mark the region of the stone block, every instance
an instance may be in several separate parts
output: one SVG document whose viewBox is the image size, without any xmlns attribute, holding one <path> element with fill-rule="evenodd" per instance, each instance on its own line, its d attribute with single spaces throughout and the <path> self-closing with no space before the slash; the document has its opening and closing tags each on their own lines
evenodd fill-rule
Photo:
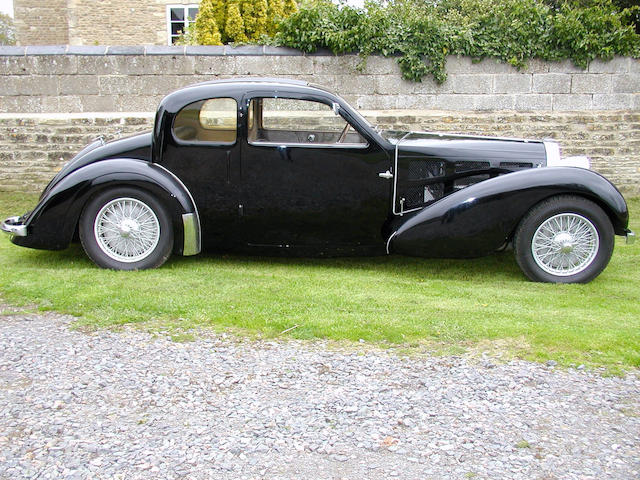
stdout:
<svg viewBox="0 0 640 480">
<path fill-rule="evenodd" d="M 586 94 L 555 94 L 553 97 L 553 111 L 574 111 L 589 110 L 593 108 L 592 95 Z"/>
<path fill-rule="evenodd" d="M 109 55 L 124 55 L 131 56 L 144 55 L 145 51 L 145 47 L 141 45 L 118 45 L 114 46 L 108 46 L 106 54 Z"/>
<path fill-rule="evenodd" d="M 67 45 L 34 45 L 32 46 L 27 46 L 25 50 L 26 55 L 66 55 Z"/>
<path fill-rule="evenodd" d="M 313 73 L 316 74 L 326 75 L 339 74 L 360 74 L 359 69 L 362 63 L 362 59 L 356 55 L 346 55 L 338 56 L 332 55 L 330 56 L 315 56 L 311 57 L 314 68 Z"/>
<path fill-rule="evenodd" d="M 121 95 L 116 97 L 116 106 L 114 110 L 120 112 L 156 112 L 159 103 L 163 97 L 162 95 L 156 96 L 141 96 Z"/>
<path fill-rule="evenodd" d="M 531 92 L 532 84 L 532 75 L 524 73 L 517 73 L 513 74 L 499 74 L 494 76 L 494 93 L 500 94 L 507 93 L 524 93 L 526 94 Z"/>
<path fill-rule="evenodd" d="M 493 94 L 489 95 L 476 95 L 474 99 L 474 110 L 489 110 L 493 111 L 512 110 L 515 108 L 515 95 L 507 94 Z"/>
<path fill-rule="evenodd" d="M 206 74 L 207 75 L 235 75 L 238 71 L 237 60 L 235 57 L 215 56 L 198 56 L 193 58 L 194 64 L 194 73 L 198 75 Z"/>
<path fill-rule="evenodd" d="M 45 73 L 52 75 L 68 75 L 77 73 L 77 57 L 68 55 L 64 56 L 52 55 L 54 56 L 39 55 L 27 56 L 30 64 L 30 69 L 33 74 Z"/>
<path fill-rule="evenodd" d="M 31 73 L 32 64 L 28 58 L 23 56 L 11 56 L 1 57 L 0 55 L 0 71 L 2 76 L 9 75 L 25 75 Z"/>
<path fill-rule="evenodd" d="M 622 74 L 618 75 L 612 75 L 613 85 L 612 93 L 640 93 L 640 74 Z M 607 92 L 597 92 L 600 93 L 609 93 Z"/>
<path fill-rule="evenodd" d="M 549 94 L 530 94 L 526 95 L 516 95 L 515 98 L 514 108 L 518 111 L 527 111 L 552 110 L 553 104 L 553 95 Z"/>
<path fill-rule="evenodd" d="M 571 92 L 580 94 L 587 93 L 610 93 L 612 88 L 612 76 L 607 74 L 586 74 L 576 74 L 572 75 Z"/>
<path fill-rule="evenodd" d="M 592 61 L 589 66 L 587 70 L 591 73 L 629 73 L 630 69 L 630 59 L 626 57 L 616 57 L 609 61 L 604 61 L 597 59 Z"/>
<path fill-rule="evenodd" d="M 619 93 L 615 94 L 593 94 L 593 108 L 597 110 L 628 110 L 632 108 L 634 101 L 634 95 L 629 93 Z"/>
<path fill-rule="evenodd" d="M 426 110 L 435 108 L 438 95 L 411 94 L 413 95 L 398 95 L 396 104 L 396 108 L 403 109 L 409 109 Z"/>
<path fill-rule="evenodd" d="M 453 94 L 445 94 L 441 95 L 437 95 L 434 107 L 441 110 L 458 110 L 462 111 L 474 109 L 475 95 Z"/>
<path fill-rule="evenodd" d="M 247 56 L 236 58 L 236 73 L 242 76 L 250 75 L 271 76 L 279 76 L 290 77 L 296 75 L 309 75 L 313 73 L 313 63 L 310 58 L 301 56 Z"/>
<path fill-rule="evenodd" d="M 493 83 L 494 75 L 486 74 L 458 74 L 454 75 L 451 75 L 451 79 L 454 93 L 467 94 L 487 94 L 493 92 Z"/>
<path fill-rule="evenodd" d="M 18 76 L 3 76 L 2 80 L 0 83 L 0 96 L 13 96 L 18 95 L 19 90 L 19 86 L 22 80 L 21 79 L 26 77 Z"/>
<path fill-rule="evenodd" d="M 337 82 L 334 88 L 338 94 L 352 94 L 369 95 L 373 94 L 375 90 L 374 77 L 370 75 L 344 75 L 340 74 L 335 77 Z"/>
<path fill-rule="evenodd" d="M 396 57 L 384 57 L 379 55 L 375 55 L 367 58 L 364 65 L 363 73 L 374 75 L 400 75 L 400 71 Z"/>
<path fill-rule="evenodd" d="M 145 78 L 138 76 L 99 76 L 99 88 L 98 93 L 101 95 L 107 95 L 111 94 L 118 95 L 122 95 L 127 94 L 133 96 L 146 93 L 147 83 Z"/>
<path fill-rule="evenodd" d="M 246 55 L 251 56 L 259 56 L 264 55 L 264 46 L 258 45 L 241 45 L 239 46 L 225 45 L 225 55 L 238 56 L 242 56 Z"/>
<path fill-rule="evenodd" d="M 160 55 L 183 56 L 185 55 L 185 46 L 167 45 L 149 45 L 145 47 L 145 55 L 154 56 Z"/>
<path fill-rule="evenodd" d="M 572 60 L 562 60 L 564 61 L 552 62 L 548 62 L 549 72 L 552 73 L 586 73 L 588 69 L 584 69 L 575 65 Z"/>
<path fill-rule="evenodd" d="M 59 82 L 58 91 L 60 95 L 72 95 L 99 94 L 99 77 L 94 75 L 61 75 L 57 77 Z"/>
<path fill-rule="evenodd" d="M 77 73 L 80 74 L 107 75 L 114 75 L 120 73 L 118 70 L 118 65 L 117 61 L 119 57 L 115 56 L 77 56 Z"/>
<path fill-rule="evenodd" d="M 569 93 L 571 90 L 571 76 L 567 74 L 551 73 L 546 74 L 533 74 L 532 91 L 535 93 Z"/>
<path fill-rule="evenodd" d="M 86 112 L 111 112 L 116 111 L 118 95 L 82 95 L 77 97 L 80 104 L 79 111 Z"/>
<path fill-rule="evenodd" d="M 286 47 L 282 47 L 264 46 L 264 55 L 283 56 L 301 56 L 305 54 L 299 50 L 295 49 Z"/>
<path fill-rule="evenodd" d="M 83 110 L 82 106 L 81 99 L 78 95 L 64 95 L 56 98 L 57 102 L 57 106 L 58 110 L 47 110 L 53 113 L 58 112 L 82 112 Z"/>
<path fill-rule="evenodd" d="M 394 95 L 357 95 L 355 104 L 351 104 L 358 110 L 385 110 L 397 108 L 397 103 L 398 97 Z"/>
<path fill-rule="evenodd" d="M 386 95 L 389 94 L 400 94 L 407 95 L 415 93 L 419 84 L 415 82 L 405 80 L 394 75 L 380 75 L 378 76 L 374 76 L 374 89 L 376 94 Z"/>
<path fill-rule="evenodd" d="M 147 74 L 147 70 L 148 58 L 141 55 L 134 55 L 118 54 L 110 57 L 116 59 L 115 60 L 115 70 L 112 74 L 133 75 L 143 75 Z M 111 58 L 107 56 L 104 58 Z"/>
<path fill-rule="evenodd" d="M 629 73 L 636 74 L 640 74 L 640 59 L 636 59 L 632 58 L 631 60 L 630 58 L 629 69 Z"/>
<path fill-rule="evenodd" d="M 191 75 L 195 73 L 195 64 L 196 58 L 202 58 L 200 57 L 173 55 L 154 55 L 145 57 L 142 61 L 144 71 L 144 75 Z"/>
<path fill-rule="evenodd" d="M 108 47 L 104 46 L 90 46 L 70 45 L 67 49 L 67 55 L 87 55 L 91 56 L 100 55 L 105 55 Z"/>
<path fill-rule="evenodd" d="M 527 62 L 525 68 L 519 71 L 523 73 L 535 74 L 539 74 L 548 73 L 550 69 L 549 62 L 540 59 L 534 58 L 536 59 L 531 59 Z"/>
<path fill-rule="evenodd" d="M 476 74 L 514 74 L 519 71 L 513 66 L 497 59 L 490 58 L 486 58 L 478 62 L 471 61 L 468 72 Z"/>
<path fill-rule="evenodd" d="M 26 51 L 26 48 L 22 46 L 10 46 L 0 45 L 0 56 L 24 56 Z"/>
<path fill-rule="evenodd" d="M 225 47 L 222 45 L 218 46 L 185 46 L 185 55 L 189 55 L 202 56 L 200 55 L 209 56 L 216 56 L 225 54 Z"/>
</svg>

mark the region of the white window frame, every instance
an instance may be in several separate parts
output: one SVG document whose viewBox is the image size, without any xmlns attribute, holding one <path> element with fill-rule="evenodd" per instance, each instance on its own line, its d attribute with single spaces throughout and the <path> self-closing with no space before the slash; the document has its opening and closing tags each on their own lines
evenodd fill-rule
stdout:
<svg viewBox="0 0 640 480">
<path fill-rule="evenodd" d="M 166 19 L 167 43 L 169 46 L 173 45 L 172 40 L 172 32 L 171 9 L 175 9 L 179 8 L 183 9 L 185 21 L 184 22 L 184 26 L 185 32 L 188 27 L 190 23 L 188 17 L 188 10 L 191 8 L 199 8 L 199 3 L 192 3 L 190 4 L 171 4 L 166 6 Z"/>
</svg>

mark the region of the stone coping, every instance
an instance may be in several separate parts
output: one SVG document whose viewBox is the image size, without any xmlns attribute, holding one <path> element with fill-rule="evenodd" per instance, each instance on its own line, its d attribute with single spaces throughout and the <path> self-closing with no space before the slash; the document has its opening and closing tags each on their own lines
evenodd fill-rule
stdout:
<svg viewBox="0 0 640 480">
<path fill-rule="evenodd" d="M 306 53 L 292 48 L 254 45 L 233 46 L 229 45 L 213 46 L 173 46 L 151 45 L 113 46 L 86 46 L 64 45 L 37 45 L 35 46 L 0 46 L 0 56 L 56 55 L 93 55 L 97 56 L 110 55 L 142 55 L 146 56 L 161 55 L 181 56 L 188 55 L 221 56 L 336 56 L 328 50 L 319 50 L 313 53 Z"/>
</svg>

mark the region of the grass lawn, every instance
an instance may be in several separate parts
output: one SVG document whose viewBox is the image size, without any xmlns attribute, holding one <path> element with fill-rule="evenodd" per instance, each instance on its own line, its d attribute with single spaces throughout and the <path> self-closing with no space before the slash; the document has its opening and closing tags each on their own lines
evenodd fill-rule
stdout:
<svg viewBox="0 0 640 480">
<path fill-rule="evenodd" d="M 86 257 L 79 244 L 60 252 L 37 251 L 14 246 L 5 235 L 0 240 L 0 297 L 9 303 L 76 315 L 78 326 L 107 327 L 135 323 L 153 331 L 168 331 L 181 340 L 192 338 L 189 330 L 203 328 L 229 331 L 251 336 L 357 341 L 361 339 L 377 345 L 441 352 L 485 351 L 536 360 L 554 359 L 563 365 L 578 364 L 606 367 L 613 371 L 640 366 L 640 244 L 628 245 L 618 238 L 611 264 L 596 280 L 586 285 L 553 285 L 528 282 L 520 271 L 511 251 L 476 260 L 437 260 L 401 257 L 318 259 L 292 259 L 234 256 L 202 255 L 194 257 L 173 257 L 159 270 L 134 272 L 117 272 L 98 269 Z M 2 193 L 0 197 L 0 217 L 23 213 L 35 205 L 36 196 Z M 640 231 L 640 198 L 630 201 L 633 231 Z"/>
</svg>

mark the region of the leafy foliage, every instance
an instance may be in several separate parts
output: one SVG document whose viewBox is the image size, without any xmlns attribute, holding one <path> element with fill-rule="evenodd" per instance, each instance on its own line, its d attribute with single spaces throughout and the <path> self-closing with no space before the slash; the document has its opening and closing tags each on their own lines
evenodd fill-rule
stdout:
<svg viewBox="0 0 640 480">
<path fill-rule="evenodd" d="M 12 18 L 10 16 L 0 13 L 0 45 L 15 45 L 15 31 Z"/>
<path fill-rule="evenodd" d="M 215 8 L 213 0 L 203 0 L 200 6 L 199 12 L 195 24 L 195 39 L 198 44 L 205 45 L 220 45 L 222 44 L 218 21 L 219 17 Z M 185 41 L 187 39 L 185 34 Z"/>
<path fill-rule="evenodd" d="M 258 41 L 277 32 L 279 22 L 297 11 L 297 3 L 293 0 L 202 0 L 196 23 L 195 43 L 206 45 L 218 45 L 232 42 L 241 43 Z M 185 35 L 185 41 L 194 40 Z"/>
<path fill-rule="evenodd" d="M 374 53 L 386 56 L 398 56 L 398 62 L 405 78 L 418 81 L 430 73 L 438 83 L 446 79 L 446 58 L 449 54 L 470 56 L 477 59 L 489 57 L 496 58 L 520 68 L 524 67 L 528 59 L 537 58 L 548 60 L 570 59 L 578 66 L 585 67 L 595 58 L 609 59 L 616 55 L 640 56 L 640 35 L 636 34 L 628 18 L 635 10 L 619 9 L 609 0 L 558 0 L 556 5 L 550 5 L 551 0 L 443 0 L 436 2 L 425 0 L 392 0 L 384 6 L 374 2 L 367 3 L 363 9 L 334 4 L 328 0 L 316 0 L 282 22 L 276 39 L 280 44 L 310 52 L 324 47 L 336 53 L 357 52 L 365 58 Z"/>
</svg>

